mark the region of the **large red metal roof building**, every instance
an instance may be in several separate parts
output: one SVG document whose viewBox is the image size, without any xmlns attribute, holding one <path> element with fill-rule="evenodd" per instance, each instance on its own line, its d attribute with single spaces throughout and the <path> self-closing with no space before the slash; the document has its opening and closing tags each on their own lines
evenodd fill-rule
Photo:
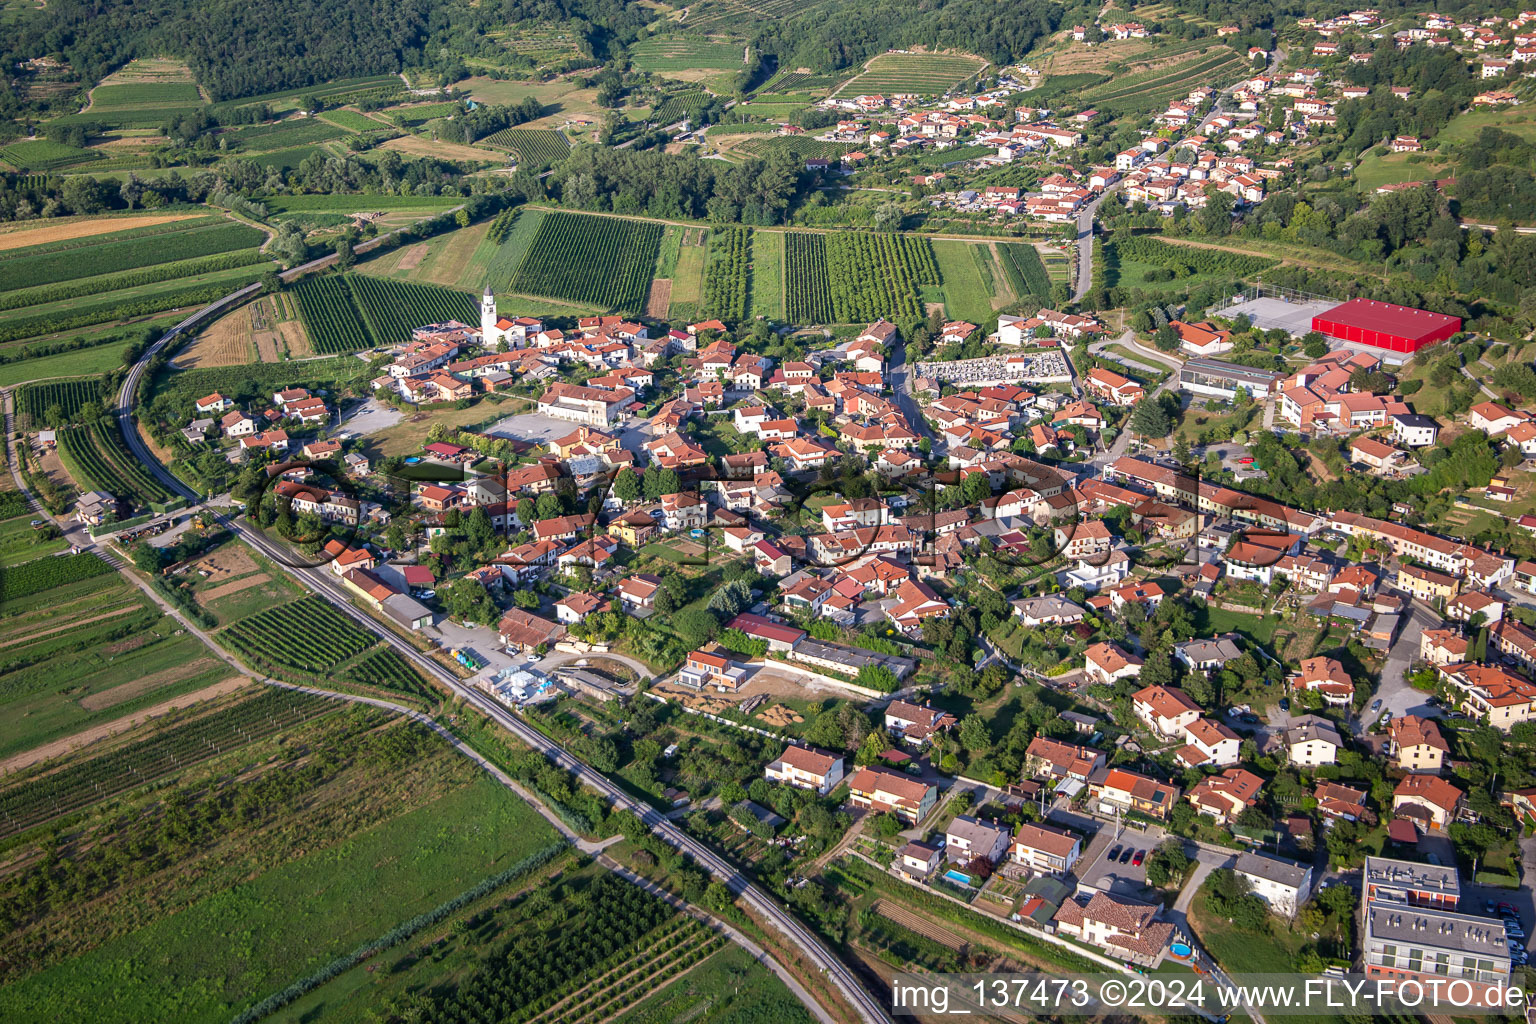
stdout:
<svg viewBox="0 0 1536 1024">
<path fill-rule="evenodd" d="M 1447 339 L 1461 330 L 1463 321 L 1457 317 L 1384 302 L 1365 299 L 1352 299 L 1312 318 L 1312 328 L 1326 335 L 1350 343 L 1380 348 L 1399 353 L 1412 353 L 1423 347 Z"/>
</svg>

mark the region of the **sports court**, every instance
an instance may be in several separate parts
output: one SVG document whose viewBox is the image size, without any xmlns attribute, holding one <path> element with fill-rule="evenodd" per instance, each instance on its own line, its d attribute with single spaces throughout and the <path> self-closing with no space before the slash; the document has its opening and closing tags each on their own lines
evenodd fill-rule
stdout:
<svg viewBox="0 0 1536 1024">
<path fill-rule="evenodd" d="M 1299 337 L 1312 329 L 1312 318 L 1325 313 L 1340 304 L 1335 300 L 1306 300 L 1264 296 L 1243 301 L 1221 309 L 1218 315 L 1230 318 L 1246 315 L 1256 327 L 1266 330 L 1281 328 L 1294 337 Z"/>
</svg>

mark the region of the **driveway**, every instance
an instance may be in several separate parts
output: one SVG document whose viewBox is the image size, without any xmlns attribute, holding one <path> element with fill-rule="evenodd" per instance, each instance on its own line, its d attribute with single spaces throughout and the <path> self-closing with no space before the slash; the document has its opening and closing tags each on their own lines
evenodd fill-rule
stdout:
<svg viewBox="0 0 1536 1024">
<path fill-rule="evenodd" d="M 1375 712 L 1366 712 L 1356 719 L 1353 727 L 1356 734 L 1360 734 L 1383 713 L 1390 710 L 1395 718 L 1411 713 L 1429 718 L 1439 716 L 1440 710 L 1424 703 L 1425 694 L 1412 688 L 1405 677 L 1411 663 L 1417 656 L 1423 630 L 1440 626 L 1441 618 L 1414 600 L 1410 606 L 1410 611 L 1389 651 L 1382 671 L 1381 682 L 1373 699 L 1381 699 L 1382 707 Z"/>
</svg>

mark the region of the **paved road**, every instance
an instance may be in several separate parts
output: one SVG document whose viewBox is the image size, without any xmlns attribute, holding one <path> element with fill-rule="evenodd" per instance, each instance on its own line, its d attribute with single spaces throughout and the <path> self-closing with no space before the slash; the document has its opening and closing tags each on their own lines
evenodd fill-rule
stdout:
<svg viewBox="0 0 1536 1024">
<path fill-rule="evenodd" d="M 713 850 L 684 832 L 656 809 L 633 800 L 601 774 L 573 756 L 487 694 L 464 683 L 418 649 L 356 608 L 339 588 L 332 572 L 289 566 L 287 549 L 241 519 L 220 515 L 220 520 L 236 537 L 282 567 L 290 575 L 364 629 L 378 636 L 417 668 L 518 738 L 609 800 L 614 807 L 633 813 L 664 841 L 688 855 L 737 894 L 744 905 L 774 927 L 810 961 L 816 965 L 862 1019 L 873 1024 L 891 1024 L 883 1005 L 863 988 L 851 970 L 810 931 Z M 173 492 L 195 501 L 196 496 L 153 457 L 134 428 L 132 414 L 134 397 L 151 358 L 183 330 L 187 322 L 170 330 L 149 348 L 127 376 L 119 392 L 117 414 L 125 442 L 150 473 Z"/>
<path fill-rule="evenodd" d="M 904 340 L 898 342 L 894 347 L 888 369 L 894 398 L 899 408 L 913 430 L 937 447 L 937 438 L 927 422 L 912 392 L 912 375 L 911 366 L 907 361 L 907 346 Z"/>
<path fill-rule="evenodd" d="M 1441 616 L 1414 600 L 1410 605 L 1409 613 L 1389 651 L 1381 675 L 1381 683 L 1375 696 L 1382 701 L 1382 708 L 1375 712 L 1366 711 L 1353 719 L 1352 728 L 1358 736 L 1384 712 L 1391 711 L 1394 717 L 1412 714 L 1435 716 L 1439 711 L 1424 704 L 1425 694 L 1412 688 L 1407 681 L 1407 671 L 1413 659 L 1417 657 L 1422 633 L 1426 629 L 1437 628 L 1442 624 Z"/>
<path fill-rule="evenodd" d="M 1077 274 L 1072 297 L 1073 303 L 1081 303 L 1092 286 L 1094 224 L 1097 212 L 1102 202 L 1122 186 L 1123 182 L 1116 182 L 1081 210 L 1076 223 L 1077 232 L 1076 243 L 1078 256 L 1077 263 Z"/>
</svg>

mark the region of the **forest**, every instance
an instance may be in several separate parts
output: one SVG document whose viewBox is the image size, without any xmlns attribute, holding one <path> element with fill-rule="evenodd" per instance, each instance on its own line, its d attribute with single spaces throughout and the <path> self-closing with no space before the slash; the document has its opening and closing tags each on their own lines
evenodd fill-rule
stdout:
<svg viewBox="0 0 1536 1024">
<path fill-rule="evenodd" d="M 549 179 L 564 203 L 580 209 L 642 214 L 660 218 L 708 218 L 713 221 L 765 225 L 780 223 L 799 187 L 804 163 L 788 152 L 774 152 L 763 158 L 752 158 L 736 165 L 655 151 L 632 151 L 580 145 Z"/>
</svg>

